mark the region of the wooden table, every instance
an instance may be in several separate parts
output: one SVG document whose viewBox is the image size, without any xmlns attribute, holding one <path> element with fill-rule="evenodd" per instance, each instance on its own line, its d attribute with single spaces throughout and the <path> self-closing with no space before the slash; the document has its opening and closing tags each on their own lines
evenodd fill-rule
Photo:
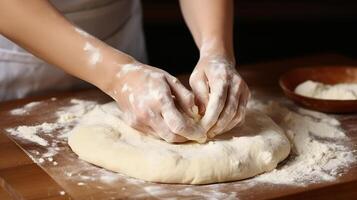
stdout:
<svg viewBox="0 0 357 200">
<path fill-rule="evenodd" d="M 17 199 L 44 199 L 48 200 L 63 199 L 71 199 L 70 196 L 59 194 L 64 189 L 58 184 L 44 171 L 27 156 L 13 141 L 3 134 L 0 133 L 0 200 Z M 296 67 L 310 66 L 351 65 L 357 66 L 357 62 L 353 60 L 337 55 L 322 55 L 320 56 L 313 56 L 274 62 L 264 63 L 253 65 L 241 66 L 240 72 L 245 79 L 252 88 L 261 88 L 272 93 L 276 93 L 280 92 L 277 83 L 278 77 L 286 70 Z M 353 167 L 351 175 L 347 177 L 335 184 L 322 187 L 307 188 L 297 190 L 293 190 L 286 193 L 278 191 L 272 191 L 255 199 L 264 199 L 268 198 L 283 199 L 357 199 L 357 166 Z M 344 129 L 352 135 L 352 139 L 357 145 L 357 115 L 345 117 L 342 117 Z M 46 98 L 47 97 L 34 97 L 25 99 L 0 103 L 0 114 L 25 103 Z M 63 93 L 52 95 L 61 98 L 82 94 L 75 91 L 74 93 Z M 187 76 L 180 77 L 185 80 Z"/>
</svg>

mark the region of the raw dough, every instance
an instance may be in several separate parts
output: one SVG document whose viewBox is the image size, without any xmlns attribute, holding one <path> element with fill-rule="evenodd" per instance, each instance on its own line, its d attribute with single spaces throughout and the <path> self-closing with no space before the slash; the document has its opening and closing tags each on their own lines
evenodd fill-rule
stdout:
<svg viewBox="0 0 357 200">
<path fill-rule="evenodd" d="M 295 93 L 305 96 L 313 98 L 321 99 L 338 100 L 357 100 L 357 84 L 349 83 L 344 83 L 333 85 L 329 85 L 309 80 L 298 85 L 295 89 Z"/>
<path fill-rule="evenodd" d="M 230 181 L 244 179 L 274 169 L 278 163 L 286 158 L 290 151 L 290 144 L 284 133 L 269 117 L 258 111 L 248 110 L 244 125 L 219 136 L 204 144 L 192 143 L 176 144 L 170 144 L 139 132 L 126 125 L 118 118 L 119 110 L 114 102 L 97 106 L 83 117 L 78 126 L 69 133 L 69 144 L 73 151 L 82 159 L 98 166 L 144 180 L 156 182 L 171 183 L 203 184 Z"/>
</svg>

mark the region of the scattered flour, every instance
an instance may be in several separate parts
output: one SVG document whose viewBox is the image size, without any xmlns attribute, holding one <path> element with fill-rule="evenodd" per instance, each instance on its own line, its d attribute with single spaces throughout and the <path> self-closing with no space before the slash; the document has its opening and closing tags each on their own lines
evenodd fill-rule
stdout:
<svg viewBox="0 0 357 200">
<path fill-rule="evenodd" d="M 44 158 L 48 158 L 52 157 L 56 155 L 58 151 L 54 148 L 50 147 L 48 147 L 47 150 L 47 152 L 42 154 L 43 159 Z"/>
<path fill-rule="evenodd" d="M 42 163 L 45 162 L 44 158 L 39 158 L 38 161 L 38 163 Z"/>
<path fill-rule="evenodd" d="M 130 87 L 125 83 L 123 86 L 121 91 L 122 93 L 129 92 L 133 89 Z"/>
<path fill-rule="evenodd" d="M 89 56 L 89 62 L 91 66 L 95 66 L 98 63 L 102 61 L 102 56 L 99 48 L 93 46 L 91 43 L 87 42 L 86 42 L 83 48 L 84 51 L 88 52 Z"/>
<path fill-rule="evenodd" d="M 34 108 L 40 105 L 42 103 L 38 101 L 34 101 L 36 102 L 32 102 L 25 105 L 21 108 L 14 109 L 10 111 L 10 114 L 15 115 L 24 115 L 29 113 L 29 111 L 30 111 Z"/>
<path fill-rule="evenodd" d="M 217 190 L 207 190 L 207 193 L 198 192 L 192 188 L 188 187 L 177 191 L 180 195 L 189 197 L 193 195 L 200 196 L 204 198 L 205 199 L 212 200 L 221 199 L 230 200 L 237 199 L 237 195 L 236 192 L 232 192 L 226 193 L 220 192 Z"/>
<path fill-rule="evenodd" d="M 77 120 L 81 116 L 89 109 L 95 104 L 90 101 L 83 101 L 74 99 L 71 100 L 72 106 L 66 107 L 61 108 L 56 114 L 58 117 L 58 121 L 51 123 L 45 122 L 41 124 L 37 125 L 29 126 L 19 126 L 14 128 L 10 128 L 6 129 L 11 135 L 16 136 L 34 143 L 36 143 L 42 146 L 49 146 L 49 142 L 43 138 L 45 137 L 40 137 L 39 134 L 46 135 L 51 135 L 51 132 L 61 128 L 65 128 L 69 125 Z M 34 102 L 25 105 L 24 107 L 16 109 L 16 110 L 20 110 L 25 111 L 21 113 L 29 113 L 31 109 L 35 106 L 40 105 L 39 102 Z M 19 111 L 14 112 L 16 113 L 20 113 Z"/>
<path fill-rule="evenodd" d="M 48 146 L 48 142 L 44 139 L 36 134 L 41 130 L 41 126 L 19 126 L 19 127 L 7 129 L 7 130 L 11 135 L 16 136 L 34 143 L 36 143 L 42 146 Z"/>
<path fill-rule="evenodd" d="M 41 135 L 50 137 L 52 132 L 58 129 L 63 128 L 67 126 L 74 121 L 85 112 L 86 108 L 91 104 L 95 103 L 88 101 L 75 100 L 71 100 L 72 106 L 61 108 L 57 113 L 58 121 L 52 123 L 46 122 L 37 125 L 27 126 L 24 125 L 13 128 L 6 129 L 11 135 L 19 137 L 28 141 L 34 143 L 38 144 L 42 146 L 50 146 L 49 142 L 43 137 L 38 136 Z M 18 115 L 31 114 L 34 110 L 35 107 L 39 108 L 41 106 L 41 102 L 31 102 L 20 108 L 15 109 L 10 111 L 10 114 L 14 115 Z M 49 152 L 43 156 L 47 157 L 48 153 L 54 154 L 53 152 L 53 148 L 49 148 Z"/>
<path fill-rule="evenodd" d="M 356 161 L 355 156 L 351 150 L 346 145 L 347 138 L 340 128 L 337 120 L 327 115 L 320 113 L 300 108 L 296 112 L 292 111 L 287 108 L 276 103 L 263 104 L 252 101 L 249 106 L 258 108 L 267 114 L 281 127 L 285 130 L 293 145 L 293 149 L 292 153 L 285 163 L 271 172 L 260 175 L 253 179 L 255 181 L 272 183 L 277 184 L 302 185 L 319 182 L 335 180 L 338 175 L 343 172 L 343 169 Z"/>
<path fill-rule="evenodd" d="M 112 173 L 103 173 L 102 175 L 101 173 L 100 180 L 102 181 L 109 184 L 114 182 L 118 181 L 119 177 L 115 176 L 114 177 Z"/>
<path fill-rule="evenodd" d="M 143 69 L 139 63 L 133 62 L 135 63 L 133 63 L 122 65 L 121 69 L 119 71 L 116 75 L 116 77 L 120 78 L 121 77 L 124 75 L 128 74 L 128 73 L 137 71 Z"/>
<path fill-rule="evenodd" d="M 150 185 L 142 187 L 146 193 L 140 193 L 133 196 L 133 198 L 148 198 L 148 194 L 153 197 L 160 199 L 199 199 L 217 200 L 221 199 L 228 200 L 239 199 L 237 192 L 233 191 L 227 192 L 219 191 L 222 189 L 221 185 L 215 186 L 217 185 L 195 186 L 191 186 L 179 185 L 177 189 L 173 191 L 166 188 L 162 185 Z M 174 197 L 172 198 L 172 196 L 176 196 Z"/>
<path fill-rule="evenodd" d="M 56 114 L 58 117 L 57 123 L 60 124 L 65 124 L 74 122 L 95 106 L 95 103 L 92 101 L 86 101 L 75 99 L 73 99 L 69 102 L 73 105 L 65 107 L 59 109 Z"/>
<path fill-rule="evenodd" d="M 72 105 L 65 107 L 60 108 L 56 113 L 57 119 L 55 122 L 45 122 L 41 124 L 30 126 L 26 125 L 5 129 L 11 135 L 22 140 L 36 144 L 45 147 L 46 151 L 41 153 L 40 158 L 34 158 L 34 156 L 31 156 L 35 162 L 41 163 L 50 162 L 54 165 L 58 165 L 58 161 L 54 161 L 53 157 L 57 154 L 60 149 L 57 145 L 57 143 L 66 138 L 71 126 L 79 119 L 79 117 L 86 113 L 86 111 L 96 104 L 91 101 L 87 101 L 72 99 L 70 102 Z M 32 102 L 20 108 L 10 111 L 10 114 L 17 115 L 30 114 L 36 111 L 32 108 L 41 106 L 41 102 Z M 53 138 L 53 131 L 57 131 L 61 134 L 56 135 L 58 138 Z M 35 156 L 39 156 L 40 152 L 36 150 L 32 150 Z M 51 98 L 51 101 L 55 101 L 57 98 Z M 50 140 L 53 143 L 49 143 Z"/>
<path fill-rule="evenodd" d="M 151 183 L 128 177 L 99 168 L 77 159 L 71 154 L 68 148 L 59 148 L 54 141 L 66 142 L 67 134 L 79 119 L 96 105 L 95 102 L 73 99 L 70 106 L 60 108 L 56 113 L 57 121 L 53 122 L 45 122 L 39 125 L 14 127 L 6 130 L 17 139 L 37 144 L 42 150 L 37 149 L 29 151 L 31 158 L 42 166 L 51 167 L 50 174 L 66 182 L 72 182 L 79 187 L 85 186 L 92 190 L 106 193 L 112 197 L 120 196 L 124 193 L 133 195 L 137 198 L 146 198 L 150 197 L 161 198 L 172 197 L 173 193 L 185 198 L 197 197 L 207 199 L 239 199 L 239 191 L 246 190 L 262 183 L 292 185 L 297 187 L 315 183 L 334 180 L 346 170 L 351 163 L 356 162 L 356 152 L 350 148 L 348 137 L 344 133 L 340 127 L 340 122 L 329 115 L 300 108 L 292 109 L 288 105 L 271 102 L 266 104 L 256 100 L 250 101 L 249 106 L 262 111 L 270 116 L 280 126 L 285 130 L 293 146 L 293 151 L 287 160 L 280 164 L 277 169 L 248 180 L 235 182 L 200 186 L 172 185 Z M 56 156 L 59 151 L 64 151 L 60 154 L 65 157 L 67 165 L 61 165 Z M 142 192 L 132 193 L 133 189 L 129 186 L 136 186 L 133 188 L 142 188 Z M 230 192 L 226 190 L 228 186 L 238 189 Z M 56 131 L 57 135 L 50 137 L 52 131 Z M 96 187 L 89 183 L 96 181 Z M 52 165 L 45 165 L 48 161 Z M 113 188 L 113 185 L 121 186 Z"/>
</svg>

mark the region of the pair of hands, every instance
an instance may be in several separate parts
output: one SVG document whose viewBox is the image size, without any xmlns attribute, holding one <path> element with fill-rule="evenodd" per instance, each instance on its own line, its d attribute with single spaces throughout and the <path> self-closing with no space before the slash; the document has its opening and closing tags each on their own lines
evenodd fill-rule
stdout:
<svg viewBox="0 0 357 200">
<path fill-rule="evenodd" d="M 154 67 L 138 63 L 124 65 L 116 75 L 117 80 L 113 90 L 110 94 L 117 102 L 122 112 L 122 119 L 131 126 L 141 131 L 146 132 L 163 139 L 168 142 L 183 142 L 189 140 L 194 140 L 200 142 L 205 142 L 207 137 L 211 138 L 221 133 L 228 131 L 244 120 L 245 108 L 250 95 L 249 90 L 246 84 L 236 71 L 234 63 L 224 57 L 216 56 L 203 56 L 199 61 L 191 75 L 190 79 L 190 83 L 193 93 L 187 89 L 179 82 L 177 78 L 162 70 Z"/>
</svg>

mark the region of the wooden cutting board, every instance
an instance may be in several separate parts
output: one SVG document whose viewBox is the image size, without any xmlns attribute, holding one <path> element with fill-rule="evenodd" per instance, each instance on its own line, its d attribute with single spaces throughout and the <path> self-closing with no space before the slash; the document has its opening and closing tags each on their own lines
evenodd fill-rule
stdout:
<svg viewBox="0 0 357 200">
<path fill-rule="evenodd" d="M 63 151 L 53 157 L 58 164 L 53 166 L 53 162 L 46 162 L 40 166 L 32 161 L 15 143 L 12 139 L 3 134 L 5 128 L 54 120 L 54 112 L 63 106 L 69 105 L 70 99 L 74 98 L 91 100 L 102 102 L 110 100 L 104 94 L 95 90 L 70 93 L 64 93 L 43 97 L 39 97 L 7 102 L 0 104 L 0 194 L 0 199 L 102 199 L 109 199 L 113 197 L 117 199 L 137 198 L 142 199 L 151 199 L 156 197 L 159 189 L 165 188 L 165 195 L 159 195 L 166 197 L 174 197 L 181 196 L 181 198 L 190 199 L 194 198 L 202 199 L 210 197 L 222 199 L 229 197 L 230 192 L 241 199 L 265 199 L 269 198 L 284 199 L 357 199 L 357 165 L 351 167 L 348 172 L 333 182 L 315 184 L 311 184 L 306 187 L 288 186 L 281 185 L 275 186 L 267 184 L 247 185 L 244 181 L 227 183 L 217 185 L 193 186 L 149 183 L 123 177 L 111 179 L 112 175 L 102 171 L 96 167 L 78 160 L 65 143 L 59 144 Z M 318 57 L 306 58 L 242 67 L 241 73 L 254 90 L 264 90 L 268 97 L 281 95 L 280 90 L 276 87 L 277 79 L 282 72 L 292 67 L 329 65 L 334 64 L 347 64 L 352 65 L 356 62 L 337 56 L 327 55 Z M 9 116 L 8 111 L 30 102 L 39 100 L 44 102 L 43 109 L 22 117 Z M 357 115 L 342 115 L 337 117 L 341 121 L 342 126 L 357 148 Z M 69 178 L 65 170 L 59 170 L 67 167 L 76 169 L 80 174 L 81 180 L 75 179 L 72 174 Z M 21 143 L 21 147 L 36 160 L 36 156 L 28 150 L 36 148 L 30 143 Z M 56 102 L 50 99 L 55 96 Z M 187 75 L 181 78 L 187 80 Z M 36 149 L 41 151 L 44 149 Z"/>
</svg>

